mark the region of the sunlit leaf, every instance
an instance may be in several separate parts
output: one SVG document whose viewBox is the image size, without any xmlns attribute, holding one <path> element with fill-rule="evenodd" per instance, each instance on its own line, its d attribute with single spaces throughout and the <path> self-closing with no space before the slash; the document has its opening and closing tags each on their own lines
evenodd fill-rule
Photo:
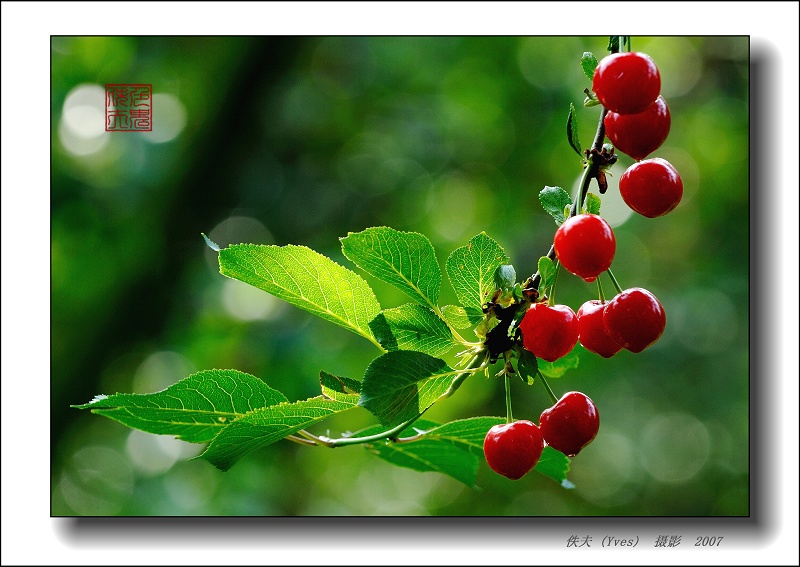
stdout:
<svg viewBox="0 0 800 567">
<path fill-rule="evenodd" d="M 553 261 L 548 256 L 541 256 L 538 262 L 537 268 L 541 278 L 539 286 L 539 290 L 542 294 L 551 287 L 555 280 L 556 274 L 556 267 Z"/>
<path fill-rule="evenodd" d="M 365 271 L 378 278 L 397 287 L 418 303 L 430 305 L 437 305 L 441 281 L 441 271 L 435 255 L 434 249 L 428 238 L 421 234 L 412 232 L 403 232 L 387 227 L 372 227 L 358 233 L 349 233 L 347 237 L 341 238 L 342 250 L 345 256 Z"/>
<path fill-rule="evenodd" d="M 483 232 L 470 240 L 468 244 L 455 250 L 448 258 L 446 262 L 446 268 L 448 276 L 459 300 L 464 308 L 481 310 L 483 305 L 487 300 L 489 294 L 495 290 L 494 273 L 498 266 L 507 262 L 508 258 L 500 245 Z"/>
<path fill-rule="evenodd" d="M 441 311 L 444 317 L 450 325 L 457 329 L 466 329 L 480 322 L 484 317 L 483 312 L 476 308 L 465 309 L 459 306 L 448 305 L 442 307 Z"/>
<path fill-rule="evenodd" d="M 416 304 L 408 304 L 395 308 L 381 311 L 369 325 L 377 341 L 388 351 L 401 350 L 414 350 L 426 353 L 433 356 L 441 356 L 451 350 L 456 344 L 452 333 L 445 322 L 431 308 Z"/>
<path fill-rule="evenodd" d="M 452 477 L 470 487 L 477 488 L 477 475 L 480 462 L 484 460 L 483 444 L 486 434 L 492 426 L 507 422 L 503 417 L 474 417 L 455 421 L 441 425 L 425 420 L 419 420 L 399 434 L 400 442 L 385 440 L 365 444 L 365 448 L 373 454 L 395 465 L 422 472 L 438 472 Z M 545 447 L 539 461 L 533 470 L 554 480 L 566 488 L 575 487 L 566 478 L 570 462 L 568 457 L 549 447 Z M 358 432 L 356 436 L 374 435 L 381 432 L 382 426 L 375 426 Z"/>
<path fill-rule="evenodd" d="M 253 451 L 273 443 L 323 420 L 339 412 L 355 407 L 358 400 L 358 394 L 343 394 L 335 400 L 322 396 L 292 403 L 282 403 L 251 412 L 231 423 L 217 434 L 202 454 L 197 457 L 207 460 L 221 470 L 227 470 L 241 458 Z"/>
<path fill-rule="evenodd" d="M 590 52 L 584 52 L 581 58 L 581 66 L 584 73 L 591 81 L 593 79 L 594 71 L 598 63 L 597 58 Z"/>
<path fill-rule="evenodd" d="M 584 205 L 587 213 L 598 215 L 600 213 L 601 201 L 600 197 L 595 194 L 590 192 L 591 193 L 587 193 Z"/>
<path fill-rule="evenodd" d="M 561 187 L 554 187 L 546 186 L 539 194 L 539 198 L 543 208 L 555 221 L 559 225 L 563 223 L 566 219 L 565 213 L 565 209 L 572 204 L 572 200 L 568 193 Z"/>
<path fill-rule="evenodd" d="M 320 374 L 320 384 L 323 395 L 331 399 L 349 401 L 348 395 L 359 394 L 361 385 L 359 381 L 351 378 L 333 375 L 323 371 Z"/>
<path fill-rule="evenodd" d="M 374 341 L 368 325 L 380 310 L 380 306 L 371 288 L 363 278 L 326 257 L 304 246 L 289 245 L 285 246 L 241 244 L 229 246 L 219 252 L 220 272 L 224 275 L 250 284 L 311 313 Z"/>
<path fill-rule="evenodd" d="M 72 406 L 81 409 L 89 409 L 93 412 L 117 421 L 129 427 L 156 434 L 169 434 L 188 442 L 203 443 L 208 442 L 221 430 L 236 419 L 253 410 L 288 401 L 283 394 L 271 388 L 254 376 L 235 370 L 205 370 L 192 375 L 159 392 L 147 394 L 130 394 L 120 393 L 109 396 L 99 396 L 87 404 Z"/>
<path fill-rule="evenodd" d="M 575 112 L 574 104 L 570 103 L 570 108 L 567 123 L 567 135 L 570 145 L 576 152 L 579 156 L 583 157 L 583 151 L 580 143 L 578 131 L 577 116 Z"/>
<path fill-rule="evenodd" d="M 534 468 L 534 471 L 549 477 L 553 479 L 563 487 L 570 489 L 576 486 L 568 480 L 566 476 L 570 469 L 570 458 L 552 447 L 546 446 L 543 451 L 539 461 Z"/>
<path fill-rule="evenodd" d="M 442 360 L 420 352 L 410 351 L 393 351 L 376 358 L 366 369 L 362 383 L 359 405 L 367 409 L 378 417 L 382 424 L 389 427 L 398 425 L 417 416 L 428 408 L 447 392 L 454 379 L 461 371 L 452 369 Z"/>
<path fill-rule="evenodd" d="M 553 362 L 549 362 L 541 359 L 538 360 L 538 369 L 545 377 L 552 378 L 561 378 L 568 370 L 577 368 L 579 363 L 578 346 L 569 353 L 563 357 Z"/>
</svg>

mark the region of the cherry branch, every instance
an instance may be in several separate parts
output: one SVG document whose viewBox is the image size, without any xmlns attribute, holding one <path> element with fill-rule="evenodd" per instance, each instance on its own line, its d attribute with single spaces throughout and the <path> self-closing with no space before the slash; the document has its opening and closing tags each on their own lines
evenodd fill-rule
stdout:
<svg viewBox="0 0 800 567">
<path fill-rule="evenodd" d="M 349 445 L 362 444 L 375 441 L 388 440 L 395 442 L 409 442 L 415 440 L 420 436 L 408 438 L 398 438 L 397 435 L 418 420 L 425 412 L 427 408 L 414 417 L 392 428 L 373 435 L 358 437 L 347 437 L 331 438 L 324 436 L 317 436 L 305 430 L 300 430 L 296 432 L 301 436 L 289 435 L 285 438 L 299 444 L 332 448 Z M 453 395 L 467 377 L 483 369 L 487 360 L 485 352 L 481 351 L 474 356 L 467 365 L 465 369 L 454 378 L 450 386 L 439 399 L 444 399 Z"/>
<path fill-rule="evenodd" d="M 592 180 L 597 179 L 601 194 L 605 191 L 605 175 L 601 167 L 609 165 L 615 161 L 615 156 L 604 151 L 603 144 L 605 137 L 605 129 L 604 120 L 608 111 L 605 107 L 602 108 L 592 146 L 585 152 L 587 159 L 578 191 L 567 218 L 570 218 L 579 214 Z M 523 287 L 528 297 L 538 294 L 538 288 L 541 281 L 541 275 L 538 270 Z M 556 261 L 555 249 L 553 244 L 546 255 L 549 259 Z M 611 49 L 611 53 L 618 53 L 618 45 Z"/>
</svg>

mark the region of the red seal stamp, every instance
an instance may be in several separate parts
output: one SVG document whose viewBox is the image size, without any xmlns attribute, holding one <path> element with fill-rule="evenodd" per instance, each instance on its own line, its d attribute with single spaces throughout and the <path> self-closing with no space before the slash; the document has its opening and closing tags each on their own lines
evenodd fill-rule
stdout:
<svg viewBox="0 0 800 567">
<path fill-rule="evenodd" d="M 109 132 L 128 132 L 132 131 L 145 132 L 152 132 L 152 84 L 106 84 L 106 125 L 105 130 Z"/>
</svg>

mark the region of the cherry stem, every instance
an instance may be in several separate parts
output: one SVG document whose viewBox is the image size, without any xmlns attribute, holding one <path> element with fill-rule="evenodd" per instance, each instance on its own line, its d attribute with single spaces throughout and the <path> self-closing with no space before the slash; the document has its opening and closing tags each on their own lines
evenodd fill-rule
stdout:
<svg viewBox="0 0 800 567">
<path fill-rule="evenodd" d="M 623 290 L 614 275 L 610 268 L 606 270 L 608 271 L 607 272 L 610 277 L 615 288 L 617 292 L 618 293 L 622 293 Z"/>
<path fill-rule="evenodd" d="M 554 279 L 549 291 L 548 300 L 547 305 L 551 307 L 555 305 L 555 292 L 559 274 L 560 270 L 560 263 L 556 261 L 556 269 Z"/>
<path fill-rule="evenodd" d="M 597 284 L 599 299 L 601 303 L 605 303 L 605 299 L 601 283 L 599 278 L 595 280 Z"/>
<path fill-rule="evenodd" d="M 541 372 L 541 371 L 537 370 L 537 374 L 540 379 L 553 403 L 554 404 L 558 402 L 558 398 L 555 395 L 553 391 L 545 378 Z"/>
<path fill-rule="evenodd" d="M 604 106 L 602 108 L 595 135 L 587 160 L 576 197 L 571 207 L 570 212 L 567 218 L 573 217 L 580 213 L 587 192 L 592 180 L 597 178 L 601 166 L 603 162 L 602 158 L 598 155 L 602 150 L 605 137 L 605 129 L 604 120 L 608 111 Z M 537 290 L 541 280 L 541 275 L 538 270 L 534 274 L 530 279 L 530 288 Z M 554 245 L 551 246 L 546 256 L 552 260 L 556 260 Z"/>
<path fill-rule="evenodd" d="M 513 423 L 513 418 L 511 405 L 510 382 L 509 375 L 506 371 L 505 376 L 505 383 L 506 405 L 506 414 L 507 423 Z"/>
<path fill-rule="evenodd" d="M 367 443 L 375 441 L 388 440 L 396 442 L 407 442 L 416 438 L 397 438 L 398 434 L 410 426 L 422 416 L 427 408 L 415 416 L 392 428 L 377 434 L 360 437 L 342 437 L 333 439 L 325 436 L 316 436 L 307 431 L 302 429 L 297 432 L 301 437 L 290 435 L 285 438 L 296 443 L 334 448 L 342 446 Z M 449 397 L 454 393 L 467 377 L 482 369 L 487 359 L 482 353 L 477 353 L 470 361 L 465 370 L 457 375 L 446 392 L 439 399 Z"/>
<path fill-rule="evenodd" d="M 284 438 L 290 441 L 300 444 L 310 446 L 316 446 L 318 442 L 306 438 L 293 435 L 289 435 Z"/>
</svg>

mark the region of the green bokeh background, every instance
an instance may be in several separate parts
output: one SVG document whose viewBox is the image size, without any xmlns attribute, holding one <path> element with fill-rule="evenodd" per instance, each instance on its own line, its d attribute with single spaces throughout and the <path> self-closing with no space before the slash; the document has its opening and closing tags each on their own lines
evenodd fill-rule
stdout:
<svg viewBox="0 0 800 567">
<path fill-rule="evenodd" d="M 373 225 L 425 233 L 433 242 L 442 266 L 448 254 L 482 230 L 502 244 L 520 276 L 529 275 L 550 245 L 556 226 L 538 204 L 537 193 L 548 184 L 574 191 L 581 172 L 580 160 L 566 142 L 565 124 L 570 102 L 576 104 L 582 144 L 591 143 L 600 109 L 580 106 L 589 83 L 578 64 L 584 51 L 605 55 L 606 37 L 56 37 L 52 39 L 52 309 L 51 444 L 52 515 L 414 515 L 739 516 L 749 514 L 749 343 L 748 39 L 744 37 L 633 37 L 633 49 L 650 53 L 662 72 L 662 93 L 672 112 L 671 134 L 655 155 L 668 159 L 680 171 L 686 192 L 679 208 L 663 218 L 647 219 L 631 213 L 618 196 L 617 179 L 632 161 L 624 155 L 614 167 L 602 211 L 615 228 L 619 248 L 612 268 L 623 287 L 646 287 L 658 296 L 668 313 L 663 339 L 639 355 L 624 351 L 608 361 L 584 352 L 579 368 L 550 383 L 557 393 L 581 389 L 597 403 L 602 421 L 599 437 L 572 462 L 571 492 L 537 473 L 513 483 L 481 466 L 478 493 L 445 476 L 396 468 L 355 446 L 330 451 L 281 442 L 250 454 L 225 474 L 194 457 L 203 447 L 127 429 L 116 422 L 71 407 L 100 393 L 157 391 L 200 369 L 233 368 L 259 376 L 292 400 L 317 395 L 319 370 L 359 378 L 377 350 L 361 338 L 218 274 L 215 254 L 202 242 L 201 231 L 221 246 L 242 242 L 306 245 L 351 267 L 341 254 L 338 238 Z M 155 95 L 152 133 L 103 133 L 103 87 L 105 83 L 150 83 Z M 433 408 L 425 417 L 442 422 L 477 415 L 505 415 L 502 382 L 482 375 L 470 378 L 456 395 Z M 535 420 L 549 402 L 541 385 L 513 384 L 515 417 Z M 561 273 L 558 300 L 575 308 L 596 295 L 595 286 Z M 376 422 L 359 408 L 325 422 L 314 431 L 335 435 Z M 399 292 L 366 275 L 384 308 L 406 302 Z M 455 302 L 453 290 L 444 284 L 441 304 Z"/>
</svg>

